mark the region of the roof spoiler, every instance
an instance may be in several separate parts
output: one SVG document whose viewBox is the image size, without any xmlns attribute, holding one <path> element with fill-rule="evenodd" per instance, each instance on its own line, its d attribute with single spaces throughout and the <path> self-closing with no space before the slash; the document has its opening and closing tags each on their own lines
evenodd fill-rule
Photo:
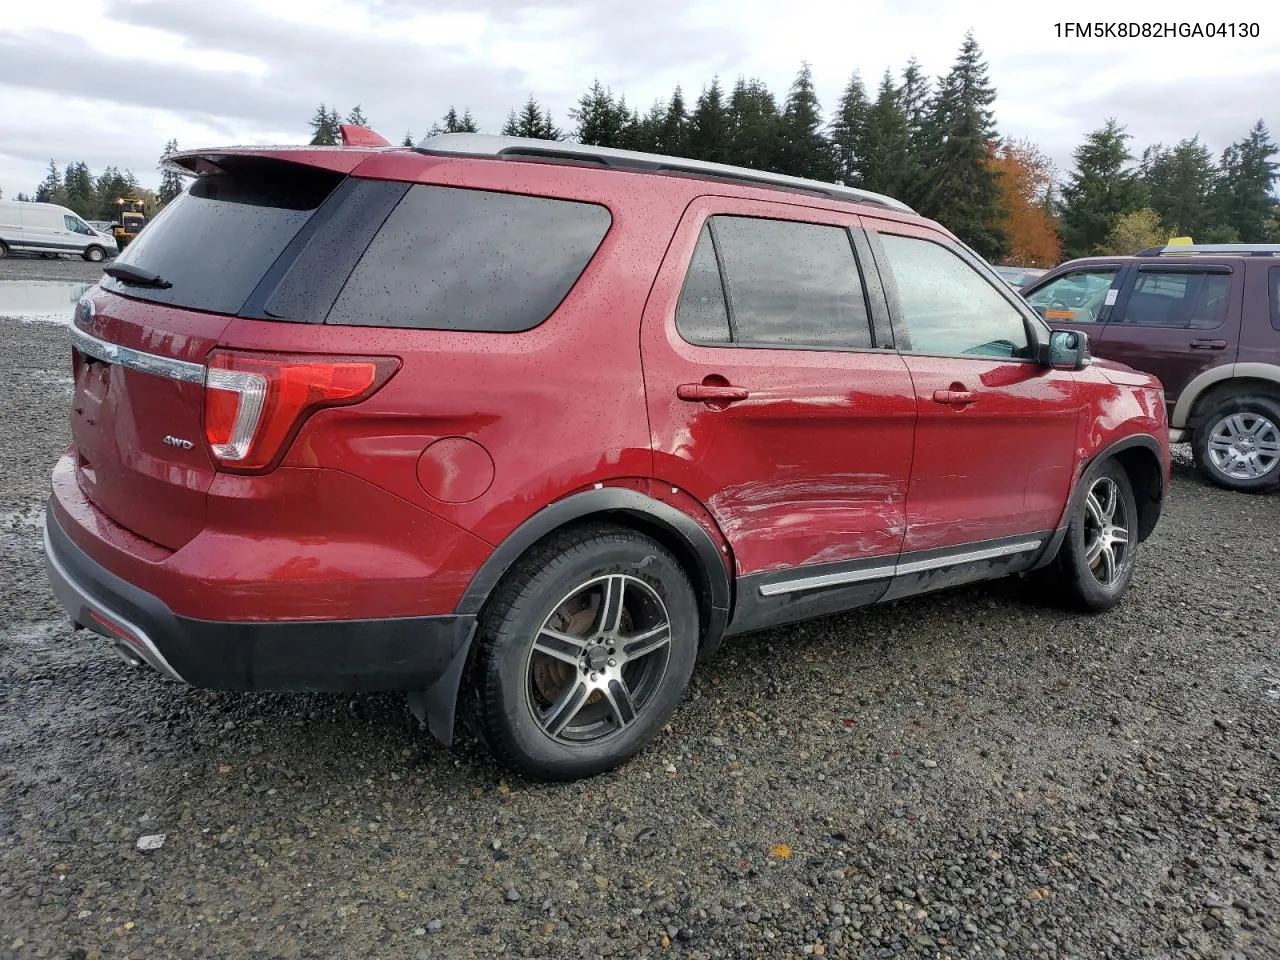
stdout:
<svg viewBox="0 0 1280 960">
<path fill-rule="evenodd" d="M 354 124 L 344 123 L 339 126 L 343 146 L 383 147 L 392 145 L 387 140 L 370 128 Z"/>
</svg>

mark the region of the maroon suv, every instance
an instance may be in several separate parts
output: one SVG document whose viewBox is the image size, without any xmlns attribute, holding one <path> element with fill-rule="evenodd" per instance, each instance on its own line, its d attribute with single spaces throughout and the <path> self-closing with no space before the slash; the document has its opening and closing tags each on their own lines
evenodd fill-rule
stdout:
<svg viewBox="0 0 1280 960">
<path fill-rule="evenodd" d="M 226 690 L 405 690 L 434 735 L 449 743 L 460 711 L 503 759 L 538 777 L 570 778 L 607 770 L 642 748 L 676 708 L 696 662 L 734 634 L 996 576 L 1037 572 L 1066 600 L 1093 612 L 1115 605 L 1132 579 L 1138 546 L 1156 527 L 1170 471 L 1164 398 L 1153 377 L 1089 357 L 1086 336 L 1052 331 L 989 267 L 948 232 L 891 199 L 846 188 L 717 165 L 575 145 L 458 134 L 399 149 L 358 130 L 360 146 L 206 150 L 172 158 L 196 179 L 126 250 L 79 306 L 73 327 L 73 443 L 54 472 L 45 543 L 52 584 L 73 619 L 173 679 Z"/>
<path fill-rule="evenodd" d="M 1155 247 L 1131 257 L 1088 258 L 1066 262 L 1021 291 L 1046 321 L 1089 334 L 1094 353 L 1157 375 L 1165 388 L 1173 442 L 1190 441 L 1198 468 L 1209 480 L 1228 489 L 1259 492 L 1280 488 L 1280 244 L 1232 244 Z"/>
</svg>

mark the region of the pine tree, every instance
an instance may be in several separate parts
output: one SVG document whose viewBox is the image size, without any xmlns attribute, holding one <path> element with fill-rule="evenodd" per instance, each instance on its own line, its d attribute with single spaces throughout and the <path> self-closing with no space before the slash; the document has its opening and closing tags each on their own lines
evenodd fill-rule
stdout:
<svg viewBox="0 0 1280 960">
<path fill-rule="evenodd" d="M 117 221 L 121 211 L 121 205 L 116 202 L 121 198 L 134 196 L 137 191 L 137 184 L 131 173 L 122 173 L 117 167 L 109 166 L 98 177 L 95 186 L 95 192 L 97 197 L 98 219 Z"/>
<path fill-rule="evenodd" d="M 554 125 L 549 109 L 543 109 L 532 95 L 519 112 L 512 111 L 502 131 L 503 135 L 550 140 L 563 140 L 563 133 Z"/>
<path fill-rule="evenodd" d="M 687 155 L 690 123 L 681 87 L 677 85 L 670 99 L 656 132 L 656 152 L 669 156 L 682 157 Z"/>
<path fill-rule="evenodd" d="M 1214 227 L 1214 211 L 1210 202 L 1215 183 L 1216 172 L 1210 152 L 1200 141 L 1198 135 L 1167 150 L 1160 143 L 1147 148 L 1143 153 L 1140 170 L 1149 198 L 1149 204 L 1164 225 L 1177 235 L 1188 235 L 1198 241 Z"/>
<path fill-rule="evenodd" d="M 714 76 L 710 85 L 701 91 L 690 119 L 687 142 L 688 154 L 691 158 L 709 162 L 725 162 L 729 143 L 730 126 L 728 113 L 718 76 Z"/>
<path fill-rule="evenodd" d="M 898 197 L 912 204 L 918 204 L 925 191 L 924 163 L 923 158 L 931 153 L 931 141 L 928 126 L 931 91 L 931 83 L 920 67 L 918 61 L 912 56 L 902 74 L 902 81 L 898 89 L 898 101 L 906 119 L 908 136 L 910 146 L 900 181 Z"/>
<path fill-rule="evenodd" d="M 1230 146 L 1224 151 L 1220 167 L 1220 176 L 1215 193 L 1215 204 L 1220 222 L 1235 229 L 1242 243 L 1264 242 L 1275 235 L 1276 200 L 1272 191 L 1280 164 L 1273 161 L 1280 149 L 1272 140 L 1263 121 L 1259 120 L 1246 137 Z"/>
<path fill-rule="evenodd" d="M 183 192 L 185 186 L 182 177 L 177 172 L 166 166 L 160 166 L 161 180 L 157 195 L 158 203 L 163 206 L 169 203 Z M 176 139 L 171 139 L 164 147 L 164 157 L 178 151 L 178 143 Z"/>
<path fill-rule="evenodd" d="M 855 145 L 855 152 L 859 159 L 863 188 L 890 196 L 901 196 L 908 185 L 907 173 L 910 163 L 911 149 L 906 116 L 902 109 L 891 73 L 886 69 L 880 84 L 875 102 L 869 107 L 866 122 Z"/>
<path fill-rule="evenodd" d="M 931 153 L 922 158 L 924 167 L 919 205 L 922 212 L 943 223 L 982 256 L 994 261 L 1007 250 L 1008 239 L 999 225 L 1002 216 L 998 175 L 991 166 L 990 156 L 998 139 L 991 108 L 997 94 L 988 79 L 987 66 L 972 32 L 967 34 L 953 68 L 938 87 L 926 129 L 932 127 Z"/>
<path fill-rule="evenodd" d="M 65 204 L 84 219 L 95 219 L 98 207 L 95 184 L 88 166 L 83 162 L 67 165 L 64 180 Z"/>
<path fill-rule="evenodd" d="M 478 133 L 479 129 L 469 109 L 470 108 L 466 108 L 460 121 L 456 132 L 465 133 Z"/>
<path fill-rule="evenodd" d="M 776 169 L 782 146 L 782 119 L 771 91 L 758 79 L 747 80 L 739 78 L 729 100 L 730 141 L 729 162 L 752 169 L 767 170 Z"/>
<path fill-rule="evenodd" d="M 325 105 L 321 103 L 310 122 L 312 132 L 311 145 L 334 145 L 337 141 L 337 128 L 334 123 L 331 115 Z"/>
<path fill-rule="evenodd" d="M 47 176 L 36 189 L 35 198 L 36 202 L 62 204 L 65 200 L 65 195 L 62 178 L 55 161 L 51 159 L 49 163 Z"/>
<path fill-rule="evenodd" d="M 859 151 L 864 144 L 867 124 L 871 107 L 860 73 L 855 71 L 851 77 L 842 95 L 830 126 L 829 134 L 835 158 L 837 176 L 845 185 L 860 186 L 863 180 L 862 158 Z"/>
<path fill-rule="evenodd" d="M 576 107 L 570 109 L 569 115 L 577 124 L 574 135 L 578 142 L 595 146 L 617 148 L 622 146 L 630 116 L 625 100 L 615 101 L 611 92 L 596 79 L 589 90 L 580 99 Z"/>
<path fill-rule="evenodd" d="M 784 133 L 783 146 L 778 172 L 818 180 L 833 181 L 837 175 L 831 142 L 823 135 L 821 108 L 814 89 L 811 66 L 804 62 L 789 91 L 783 114 Z"/>
<path fill-rule="evenodd" d="M 1113 117 L 1101 128 L 1091 133 L 1073 155 L 1076 166 L 1063 190 L 1061 223 L 1066 257 L 1086 256 L 1101 248 L 1118 219 L 1145 207 L 1146 191 L 1136 171 L 1127 166 L 1132 159 L 1126 144 L 1132 138 Z"/>
<path fill-rule="evenodd" d="M 362 111 L 361 107 L 358 103 L 350 112 L 347 117 L 345 122 L 349 124 L 356 125 L 368 128 L 372 125 Z"/>
<path fill-rule="evenodd" d="M 407 130 L 403 139 L 401 145 L 405 147 L 411 147 L 415 146 L 415 142 L 412 137 L 411 132 Z"/>
</svg>

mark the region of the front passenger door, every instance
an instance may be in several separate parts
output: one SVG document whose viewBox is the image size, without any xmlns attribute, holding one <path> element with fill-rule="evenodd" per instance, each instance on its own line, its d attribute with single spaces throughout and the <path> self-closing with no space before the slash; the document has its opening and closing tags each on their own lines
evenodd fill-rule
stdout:
<svg viewBox="0 0 1280 960">
<path fill-rule="evenodd" d="M 1075 374 L 1046 367 L 1037 362 L 1026 316 L 1014 305 L 1016 294 L 979 272 L 968 256 L 943 236 L 913 225 L 867 221 L 875 230 L 877 256 L 893 316 L 895 340 L 911 374 L 917 399 L 918 419 L 907 507 L 907 531 L 903 547 L 903 563 L 934 563 L 949 553 L 959 556 L 1021 547 L 1054 531 L 1061 519 L 1074 471 L 1078 407 Z"/>
</svg>

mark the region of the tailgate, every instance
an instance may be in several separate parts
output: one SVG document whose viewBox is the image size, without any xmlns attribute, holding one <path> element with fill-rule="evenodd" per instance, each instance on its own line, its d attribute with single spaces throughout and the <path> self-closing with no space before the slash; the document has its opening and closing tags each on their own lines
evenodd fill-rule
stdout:
<svg viewBox="0 0 1280 960">
<path fill-rule="evenodd" d="M 80 307 L 72 333 L 74 389 L 71 422 L 77 481 L 87 497 L 116 524 L 174 551 L 192 539 L 204 526 L 206 494 L 215 472 L 202 435 L 204 359 L 227 324 L 228 318 L 141 303 L 95 290 L 89 300 L 94 308 Z"/>
</svg>

